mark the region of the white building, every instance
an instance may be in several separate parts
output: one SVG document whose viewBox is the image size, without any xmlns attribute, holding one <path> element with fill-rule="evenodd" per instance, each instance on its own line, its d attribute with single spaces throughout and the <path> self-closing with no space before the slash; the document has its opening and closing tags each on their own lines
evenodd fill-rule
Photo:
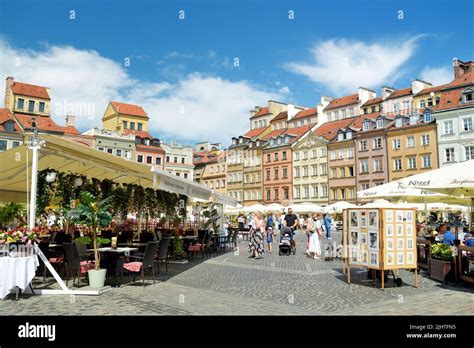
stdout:
<svg viewBox="0 0 474 348">
<path fill-rule="evenodd" d="M 92 147 L 96 149 L 125 159 L 130 160 L 135 157 L 136 146 L 135 141 L 135 137 L 133 134 L 127 135 L 120 135 L 118 132 L 102 129 L 96 127 L 82 133 L 84 135 L 92 137 L 93 139 Z"/>
<path fill-rule="evenodd" d="M 193 180 L 193 174 L 194 169 L 193 160 L 193 146 L 182 145 L 174 142 L 167 144 L 163 143 L 162 146 L 165 152 L 164 170 L 175 175 L 186 179 Z"/>
</svg>

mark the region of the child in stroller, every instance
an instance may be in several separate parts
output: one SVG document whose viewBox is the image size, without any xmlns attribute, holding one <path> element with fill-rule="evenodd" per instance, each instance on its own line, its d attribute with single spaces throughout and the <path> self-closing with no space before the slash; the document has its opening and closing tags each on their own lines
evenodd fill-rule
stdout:
<svg viewBox="0 0 474 348">
<path fill-rule="evenodd" d="M 280 255 L 290 255 L 291 253 L 296 254 L 296 249 L 295 244 L 293 238 L 293 231 L 284 223 L 285 226 L 282 229 L 280 233 L 279 254 Z"/>
</svg>

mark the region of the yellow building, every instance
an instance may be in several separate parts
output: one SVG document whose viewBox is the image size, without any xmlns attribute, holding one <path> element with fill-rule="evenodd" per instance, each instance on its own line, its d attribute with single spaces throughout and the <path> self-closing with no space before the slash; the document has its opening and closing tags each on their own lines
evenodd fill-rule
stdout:
<svg viewBox="0 0 474 348">
<path fill-rule="evenodd" d="M 257 138 L 253 138 L 248 141 L 246 146 L 243 151 L 243 204 L 246 206 L 250 206 L 261 202 L 262 198 L 263 181 L 262 178 L 262 146 L 266 142 Z"/>
<path fill-rule="evenodd" d="M 400 115 L 395 118 L 395 124 L 387 130 L 387 153 L 389 173 L 389 181 L 393 181 L 422 172 L 438 168 L 437 135 L 437 126 L 428 110 L 421 116 L 416 114 L 409 117 Z"/>
<path fill-rule="evenodd" d="M 4 104 L 6 109 L 8 109 L 13 113 L 28 114 L 42 116 L 50 116 L 50 103 L 49 88 L 15 81 L 13 77 L 7 77 L 6 82 L 5 99 Z"/>
<path fill-rule="evenodd" d="M 140 132 L 148 132 L 148 122 L 149 118 L 147 114 L 141 106 L 117 102 L 110 102 L 106 110 L 102 119 L 104 129 L 115 131 L 121 134 L 128 134 L 132 133 L 136 135 L 140 136 Z"/>
<path fill-rule="evenodd" d="M 204 165 L 200 179 L 201 183 L 216 192 L 221 193 L 227 193 L 226 179 L 226 163 L 225 161 L 226 155 L 224 151 L 220 151 L 218 155 L 208 160 Z"/>
</svg>

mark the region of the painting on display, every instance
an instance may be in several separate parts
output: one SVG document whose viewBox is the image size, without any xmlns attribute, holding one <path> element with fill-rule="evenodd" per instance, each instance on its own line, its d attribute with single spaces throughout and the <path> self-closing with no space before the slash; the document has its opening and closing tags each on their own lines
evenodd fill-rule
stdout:
<svg viewBox="0 0 474 348">
<path fill-rule="evenodd" d="M 378 266 L 378 252 L 370 252 L 370 265 L 373 266 Z"/>
<path fill-rule="evenodd" d="M 367 242 L 367 233 L 360 233 L 360 244 L 365 244 L 366 246 Z"/>
<path fill-rule="evenodd" d="M 385 233 L 386 237 L 393 237 L 393 224 L 386 224 L 385 227 Z"/>
<path fill-rule="evenodd" d="M 394 253 L 392 252 L 390 252 L 386 254 L 387 256 L 387 265 L 392 266 L 395 264 L 394 259 Z"/>
<path fill-rule="evenodd" d="M 396 212 L 396 221 L 399 222 L 403 222 L 404 220 L 404 211 L 398 210 Z"/>
<path fill-rule="evenodd" d="M 356 211 L 351 211 L 350 214 L 350 226 L 353 227 L 358 227 L 358 212 Z"/>
<path fill-rule="evenodd" d="M 412 224 L 408 224 L 405 226 L 406 230 L 406 236 L 411 237 L 413 236 L 413 226 Z"/>
<path fill-rule="evenodd" d="M 393 210 L 387 210 L 385 213 L 386 218 L 386 222 L 389 223 L 393 222 Z"/>
<path fill-rule="evenodd" d="M 378 249 L 378 232 L 369 232 L 369 248 L 374 249 Z"/>
<path fill-rule="evenodd" d="M 393 251 L 394 249 L 393 239 L 392 238 L 388 238 L 387 241 L 387 250 L 389 251 Z"/>
<path fill-rule="evenodd" d="M 404 233 L 403 228 L 404 226 L 400 224 L 397 224 L 397 227 L 396 225 L 397 229 L 396 236 L 399 237 L 403 237 Z"/>
<path fill-rule="evenodd" d="M 369 229 L 378 229 L 378 211 L 369 211 L 368 215 L 369 219 Z"/>
</svg>

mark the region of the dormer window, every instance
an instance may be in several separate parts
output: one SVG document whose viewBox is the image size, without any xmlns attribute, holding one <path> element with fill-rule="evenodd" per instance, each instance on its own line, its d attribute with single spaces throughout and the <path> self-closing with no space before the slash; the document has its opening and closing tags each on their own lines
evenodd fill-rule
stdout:
<svg viewBox="0 0 474 348">
<path fill-rule="evenodd" d="M 363 108 L 364 114 L 368 114 L 368 108 L 364 108 L 364 110 Z"/>
<path fill-rule="evenodd" d="M 409 121 L 411 126 L 412 125 L 417 124 L 418 120 L 418 116 L 416 115 L 411 115 Z"/>
<path fill-rule="evenodd" d="M 474 101 L 474 91 L 469 88 L 462 92 L 462 99 L 464 103 L 469 103 Z"/>
<path fill-rule="evenodd" d="M 9 121 L 5 123 L 5 131 L 9 132 L 13 132 L 14 130 L 14 122 L 10 121 Z"/>
<path fill-rule="evenodd" d="M 365 131 L 370 130 L 370 121 L 365 121 L 363 124 L 363 130 Z"/>
<path fill-rule="evenodd" d="M 236 145 L 237 143 L 237 139 L 233 139 L 233 145 Z"/>
<path fill-rule="evenodd" d="M 427 109 L 424 113 L 424 123 L 428 123 L 432 122 L 432 115 L 430 111 L 428 110 Z"/>
<path fill-rule="evenodd" d="M 249 148 L 252 148 L 253 147 L 253 143 L 251 141 L 249 144 Z"/>
<path fill-rule="evenodd" d="M 270 145 L 273 146 L 274 146 L 275 142 L 275 140 L 273 139 L 270 140 Z"/>
<path fill-rule="evenodd" d="M 244 143 L 243 142 L 243 138 L 240 138 L 239 141 L 240 144 Z"/>
<path fill-rule="evenodd" d="M 260 146 L 260 141 L 257 141 L 256 144 L 256 146 Z"/>
<path fill-rule="evenodd" d="M 347 133 L 346 131 L 346 139 L 352 139 L 352 131 L 348 131 Z"/>
<path fill-rule="evenodd" d="M 403 120 L 400 116 L 400 118 L 397 118 L 395 122 L 395 126 L 398 127 L 402 127 L 403 125 Z"/>
<path fill-rule="evenodd" d="M 376 124 L 376 128 L 378 128 L 379 129 L 384 127 L 384 121 L 381 117 L 380 119 L 377 119 Z"/>
<path fill-rule="evenodd" d="M 343 141 L 344 139 L 344 133 L 343 132 L 339 132 L 338 135 L 338 141 Z"/>
<path fill-rule="evenodd" d="M 420 108 L 425 108 L 425 100 L 420 100 L 419 104 Z"/>
</svg>

